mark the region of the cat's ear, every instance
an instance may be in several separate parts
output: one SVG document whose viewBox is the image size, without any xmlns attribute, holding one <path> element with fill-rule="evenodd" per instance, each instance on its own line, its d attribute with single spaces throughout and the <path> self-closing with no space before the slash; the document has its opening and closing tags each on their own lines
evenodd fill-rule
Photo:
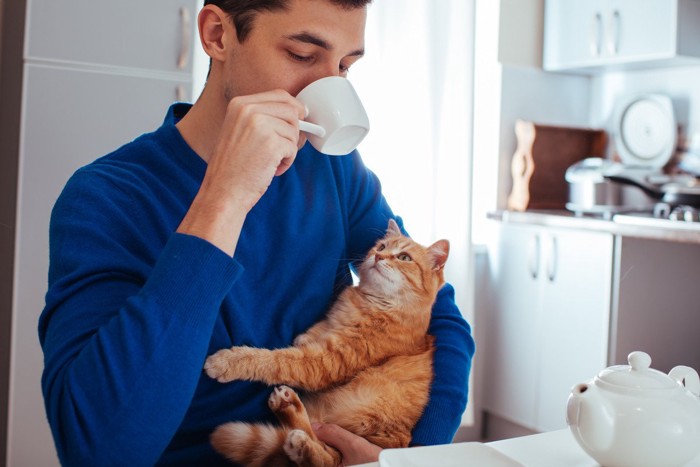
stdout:
<svg viewBox="0 0 700 467">
<path fill-rule="evenodd" d="M 395 220 L 390 218 L 388 223 L 388 227 L 386 232 L 389 236 L 389 234 L 398 235 L 403 235 L 398 225 Z"/>
<path fill-rule="evenodd" d="M 439 271 L 439 270 L 443 269 L 448 257 L 449 253 L 449 241 L 444 239 L 436 242 L 428 248 L 433 258 L 433 270 Z"/>
</svg>

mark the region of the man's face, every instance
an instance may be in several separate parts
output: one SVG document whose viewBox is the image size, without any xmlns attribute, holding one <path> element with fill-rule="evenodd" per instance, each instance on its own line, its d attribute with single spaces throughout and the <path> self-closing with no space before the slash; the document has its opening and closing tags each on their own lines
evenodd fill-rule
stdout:
<svg viewBox="0 0 700 467">
<path fill-rule="evenodd" d="M 346 10 L 325 0 L 289 0 L 289 9 L 271 12 L 261 12 L 255 17 L 252 29 L 243 43 L 239 43 L 234 35 L 228 35 L 232 51 L 224 65 L 225 96 L 227 100 L 239 95 L 245 95 L 280 88 L 294 96 L 309 83 L 326 76 L 345 76 L 349 67 L 364 54 L 364 33 L 366 17 L 366 8 Z"/>
</svg>

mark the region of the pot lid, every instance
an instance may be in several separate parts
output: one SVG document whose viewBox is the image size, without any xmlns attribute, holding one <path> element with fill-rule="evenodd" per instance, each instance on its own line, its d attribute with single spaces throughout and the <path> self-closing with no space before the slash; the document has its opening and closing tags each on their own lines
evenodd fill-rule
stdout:
<svg viewBox="0 0 700 467">
<path fill-rule="evenodd" d="M 605 175 L 616 175 L 623 172 L 623 166 L 610 160 L 597 157 L 590 157 L 572 164 L 566 171 L 565 176 L 565 180 L 570 183 L 587 182 L 601 183 L 605 181 Z"/>
<path fill-rule="evenodd" d="M 617 131 L 616 146 L 623 163 L 631 166 L 653 168 L 661 168 L 669 161 L 676 148 L 677 131 L 672 102 L 668 96 L 655 94 L 650 94 L 637 97 L 619 107 L 616 121 Z"/>
<path fill-rule="evenodd" d="M 651 357 L 644 352 L 637 351 L 629 354 L 628 359 L 629 365 L 619 365 L 610 367 L 603 370 L 598 374 L 598 379 L 608 384 L 618 387 L 630 389 L 638 389 L 642 390 L 651 389 L 670 389 L 677 388 L 678 384 L 666 374 L 657 370 L 650 368 L 651 361 Z"/>
</svg>

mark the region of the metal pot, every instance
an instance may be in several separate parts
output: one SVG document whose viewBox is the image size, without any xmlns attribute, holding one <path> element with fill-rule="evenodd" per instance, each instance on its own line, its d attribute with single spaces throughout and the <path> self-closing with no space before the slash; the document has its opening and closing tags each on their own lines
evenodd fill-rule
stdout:
<svg viewBox="0 0 700 467">
<path fill-rule="evenodd" d="M 591 157 L 580 161 L 574 164 L 567 169 L 565 177 L 569 187 L 569 201 L 566 205 L 567 209 L 574 212 L 578 215 L 585 214 L 597 214 L 606 216 L 625 211 L 648 209 L 654 202 L 636 188 L 631 188 L 627 183 L 618 183 L 608 177 L 621 174 L 627 169 L 622 164 L 598 157 Z"/>
</svg>

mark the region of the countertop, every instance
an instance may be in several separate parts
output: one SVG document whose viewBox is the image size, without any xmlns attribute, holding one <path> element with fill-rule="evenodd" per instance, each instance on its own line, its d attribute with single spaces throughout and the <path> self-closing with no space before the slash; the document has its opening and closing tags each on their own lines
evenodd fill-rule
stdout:
<svg viewBox="0 0 700 467">
<path fill-rule="evenodd" d="M 599 464 L 581 449 L 568 429 L 555 431 L 487 443 L 457 443 L 449 445 L 387 450 L 383 451 L 379 462 L 364 464 L 360 467 L 466 467 L 470 466 L 489 467 L 514 467 L 518 466 L 535 467 L 599 467 Z M 700 455 L 685 466 L 687 467 L 700 467 Z"/>
<path fill-rule="evenodd" d="M 614 235 L 639 238 L 653 239 L 676 242 L 700 244 L 700 224 L 697 231 L 671 228 L 632 225 L 620 223 L 597 216 L 578 216 L 571 212 L 563 210 L 530 210 L 522 212 L 502 210 L 489 213 L 487 218 L 506 223 L 537 225 L 541 226 L 587 230 L 602 232 L 608 232 Z"/>
</svg>

